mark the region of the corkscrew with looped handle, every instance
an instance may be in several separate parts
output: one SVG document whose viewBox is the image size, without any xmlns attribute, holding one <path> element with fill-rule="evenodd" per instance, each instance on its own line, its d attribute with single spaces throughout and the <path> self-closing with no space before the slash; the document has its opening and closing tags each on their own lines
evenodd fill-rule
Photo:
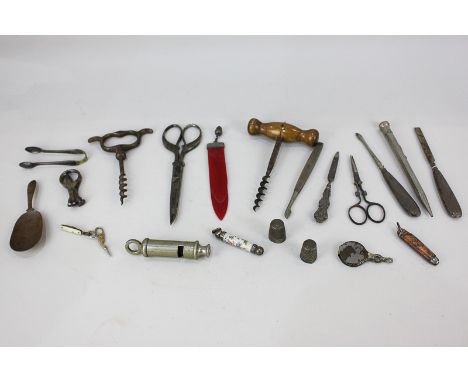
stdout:
<svg viewBox="0 0 468 382">
<path fill-rule="evenodd" d="M 124 161 L 126 158 L 126 152 L 139 146 L 143 135 L 148 134 L 152 134 L 153 130 L 148 128 L 137 131 L 132 130 L 120 131 L 109 133 L 101 137 L 95 136 L 88 139 L 88 143 L 99 142 L 103 151 L 114 153 L 119 163 L 120 172 L 119 181 L 119 192 L 121 204 L 122 205 L 124 200 L 127 196 L 127 180 L 124 168 Z M 134 136 L 137 138 L 134 142 L 127 144 L 122 144 L 111 146 L 106 146 L 105 144 L 106 140 L 113 138 L 121 138 L 126 136 Z"/>
</svg>

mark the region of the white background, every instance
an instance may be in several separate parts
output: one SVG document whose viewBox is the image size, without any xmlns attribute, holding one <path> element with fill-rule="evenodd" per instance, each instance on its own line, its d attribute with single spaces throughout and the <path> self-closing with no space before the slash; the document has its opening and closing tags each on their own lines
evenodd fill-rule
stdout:
<svg viewBox="0 0 468 382">
<path fill-rule="evenodd" d="M 0 114 L 4 145 L 0 162 L 2 226 L 0 266 L 0 345 L 468 345 L 466 218 L 456 221 L 447 216 L 438 197 L 428 165 L 412 128 L 421 125 L 439 165 L 466 212 L 464 172 L 468 91 L 468 39 L 451 37 L 190 37 L 114 38 L 6 37 L 0 38 Z M 302 144 L 283 145 L 263 204 L 256 214 L 251 209 L 258 184 L 266 168 L 274 143 L 263 137 L 249 137 L 245 127 L 252 116 L 264 121 L 287 121 L 305 129 L 318 128 L 324 147 L 320 160 L 293 208 L 293 214 L 286 224 L 288 240 L 280 246 L 267 241 L 268 226 L 271 219 L 281 217 L 297 178 L 310 151 Z M 429 198 L 435 217 L 408 218 L 390 195 L 373 161 L 353 134 L 360 131 L 391 173 L 409 189 L 408 183 L 378 128 L 381 120 L 389 120 Z M 83 208 L 67 208 L 67 193 L 57 181 L 64 168 L 52 167 L 23 170 L 16 164 L 35 157 L 22 150 L 31 145 L 47 148 L 83 148 L 91 159 L 79 168 L 85 178 L 79 193 L 88 201 Z M 170 123 L 198 123 L 205 136 L 199 148 L 187 155 L 179 214 L 174 226 L 169 226 L 169 194 L 173 155 L 161 145 L 161 132 Z M 127 254 L 122 247 L 129 238 L 148 238 L 195 240 L 212 244 L 212 258 L 197 261 L 135 257 Z M 118 166 L 115 157 L 86 142 L 89 137 L 121 129 L 154 128 L 155 134 L 144 137 L 141 147 L 129 153 L 126 164 L 130 195 L 122 208 L 118 199 Z M 226 218 L 220 223 L 212 211 L 209 190 L 206 147 L 217 125 L 223 125 L 229 181 L 230 203 Z M 46 230 L 43 242 L 27 254 L 15 254 L 7 245 L 14 222 L 26 208 L 26 184 L 33 178 L 40 183 L 34 204 L 43 214 Z M 355 200 L 348 154 L 354 155 L 370 199 L 384 203 L 388 214 L 384 224 L 351 225 L 345 211 Z M 341 264 L 336 255 L 339 244 L 349 240 L 361 241 L 370 251 L 394 257 L 394 264 L 367 264 L 354 270 Z M 319 226 L 312 217 L 322 193 L 333 154 L 339 150 L 341 157 L 327 222 Z M 396 237 L 396 220 L 426 243 L 440 257 L 440 265 L 433 268 Z M 222 244 L 210 234 L 218 226 L 265 246 L 265 256 L 257 257 Z M 58 231 L 62 222 L 89 229 L 103 225 L 113 257 L 107 257 L 95 241 Z M 317 241 L 319 258 L 312 266 L 299 261 L 300 244 L 309 237 Z"/>
</svg>

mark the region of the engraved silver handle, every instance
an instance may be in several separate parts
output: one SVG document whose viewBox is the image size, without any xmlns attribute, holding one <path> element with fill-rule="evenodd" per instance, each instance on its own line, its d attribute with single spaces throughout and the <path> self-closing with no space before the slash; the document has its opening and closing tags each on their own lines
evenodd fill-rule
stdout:
<svg viewBox="0 0 468 382">
<path fill-rule="evenodd" d="M 320 199 L 318 208 L 314 214 L 314 218 L 318 223 L 322 223 L 328 219 L 328 215 L 327 211 L 330 205 L 331 185 L 330 181 L 326 187 L 324 191 L 321 199 Z"/>
</svg>

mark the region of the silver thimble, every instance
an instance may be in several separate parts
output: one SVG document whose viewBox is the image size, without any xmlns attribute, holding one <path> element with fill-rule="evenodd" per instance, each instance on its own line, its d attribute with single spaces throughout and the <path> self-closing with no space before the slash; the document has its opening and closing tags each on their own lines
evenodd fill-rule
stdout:
<svg viewBox="0 0 468 382">
<path fill-rule="evenodd" d="M 307 263 L 311 264 L 315 262 L 317 258 L 317 246 L 315 241 L 310 239 L 304 241 L 301 251 L 300 256 L 301 260 Z"/>
<path fill-rule="evenodd" d="M 286 239 L 286 234 L 284 222 L 280 219 L 275 219 L 271 221 L 269 231 L 269 240 L 275 243 L 281 243 L 285 241 Z"/>
</svg>

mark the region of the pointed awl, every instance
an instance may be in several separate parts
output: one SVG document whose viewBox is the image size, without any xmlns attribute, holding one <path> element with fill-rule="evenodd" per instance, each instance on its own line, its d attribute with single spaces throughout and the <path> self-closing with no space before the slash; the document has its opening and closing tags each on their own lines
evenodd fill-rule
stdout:
<svg viewBox="0 0 468 382">
<path fill-rule="evenodd" d="M 379 125 L 381 131 L 384 135 L 390 147 L 394 154 L 397 158 L 407 177 L 412 187 L 418 198 L 431 217 L 434 217 L 426 195 L 422 187 L 410 165 L 407 158 L 398 142 L 395 137 L 390 127 L 390 123 L 386 121 L 382 121 Z"/>
</svg>

